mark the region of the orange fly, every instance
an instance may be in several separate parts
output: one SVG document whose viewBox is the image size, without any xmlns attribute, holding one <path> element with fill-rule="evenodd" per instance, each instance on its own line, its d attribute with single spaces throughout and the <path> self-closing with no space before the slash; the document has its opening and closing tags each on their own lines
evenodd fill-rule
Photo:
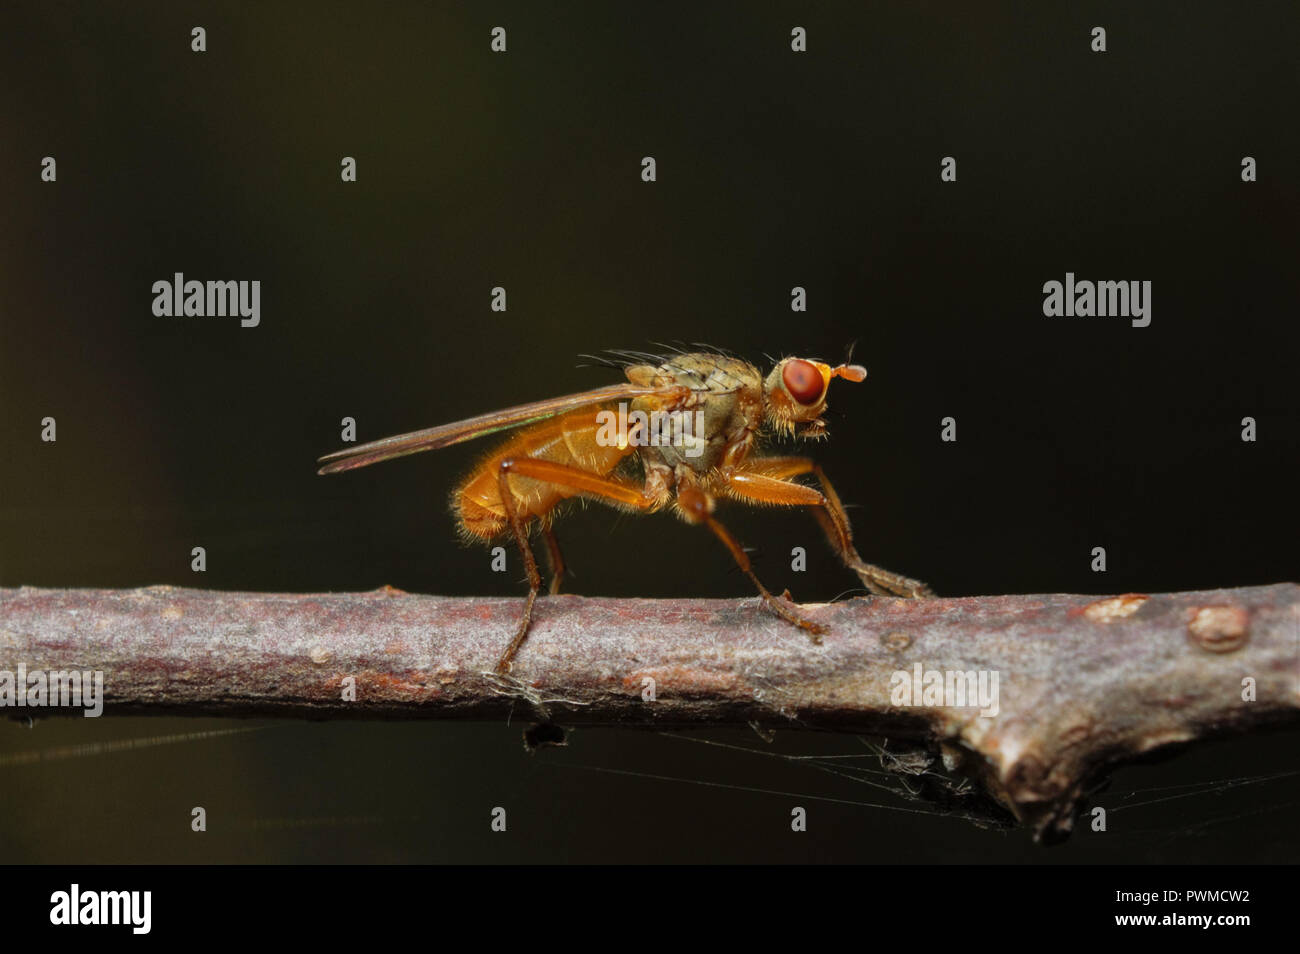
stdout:
<svg viewBox="0 0 1300 954">
<path fill-rule="evenodd" d="M 552 524 L 556 508 L 569 498 L 586 497 L 629 512 L 648 513 L 670 508 L 687 523 L 706 526 L 728 550 L 774 614 L 804 630 L 818 643 L 825 627 L 799 614 L 787 600 L 773 596 L 754 575 L 744 549 L 714 516 L 716 499 L 723 496 L 747 504 L 810 508 L 837 554 L 873 594 L 917 597 L 933 595 L 925 584 L 866 563 L 856 551 L 843 505 L 818 464 L 804 456 L 760 456 L 754 452 L 764 429 L 800 439 L 824 436 L 827 393 L 834 378 L 861 383 L 868 372 L 858 364 L 836 366 L 801 358 L 785 358 L 765 378 L 753 364 L 723 354 L 696 352 L 624 366 L 628 382 L 541 401 L 345 449 L 320 458 L 320 475 L 339 472 L 516 428 L 520 428 L 464 479 L 452 495 L 452 508 L 464 536 L 486 542 L 511 533 L 522 555 L 530 588 L 514 638 L 498 662 L 498 672 L 507 673 L 526 637 L 542 579 L 528 537 L 533 524 L 542 531 L 552 572 L 550 593 L 557 594 L 565 569 Z M 641 463 L 638 477 L 625 476 L 622 465 L 632 458 Z M 818 488 L 795 481 L 810 474 Z"/>
</svg>

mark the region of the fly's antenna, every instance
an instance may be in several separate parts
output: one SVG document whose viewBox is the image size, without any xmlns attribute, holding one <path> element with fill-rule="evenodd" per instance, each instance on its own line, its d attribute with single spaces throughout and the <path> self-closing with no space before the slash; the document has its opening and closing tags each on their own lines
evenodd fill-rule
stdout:
<svg viewBox="0 0 1300 954">
<path fill-rule="evenodd" d="M 866 379 L 867 375 L 867 370 L 862 365 L 849 365 L 845 364 L 831 369 L 831 378 L 840 377 L 853 382 L 857 383 Z"/>
</svg>

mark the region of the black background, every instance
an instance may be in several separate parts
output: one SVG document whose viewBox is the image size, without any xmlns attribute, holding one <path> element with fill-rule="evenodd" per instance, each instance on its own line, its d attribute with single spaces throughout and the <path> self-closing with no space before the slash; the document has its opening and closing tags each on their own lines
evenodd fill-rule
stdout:
<svg viewBox="0 0 1300 954">
<path fill-rule="evenodd" d="M 521 573 L 491 574 L 487 550 L 460 545 L 444 497 L 487 447 L 465 446 L 328 479 L 315 476 L 314 458 L 339 446 L 339 419 L 354 416 L 364 441 L 616 379 L 581 353 L 704 341 L 764 363 L 764 352 L 841 359 L 851 343 L 871 377 L 833 390 L 830 441 L 813 448 L 848 502 L 865 558 L 930 582 L 940 594 L 1160 591 L 1269 583 L 1299 578 L 1295 548 L 1297 217 L 1297 9 L 1294 3 L 1029 5 L 414 4 L 378 10 L 346 4 L 114 5 L 21 3 L 0 12 L 0 442 L 0 585 L 127 587 L 157 583 L 276 592 L 396 587 L 423 593 L 522 595 Z M 590 772 L 579 764 L 832 799 L 909 807 L 891 796 L 780 760 L 628 731 L 579 731 L 567 750 L 524 755 L 518 725 L 236 723 L 121 718 L 0 726 L 0 845 L 13 861 L 522 860 L 1296 860 L 1295 776 L 1117 813 L 1109 831 L 1048 849 L 949 819 L 818 800 L 806 836 L 790 834 L 789 797 Z M 574 591 L 590 595 L 749 596 L 748 585 L 713 541 L 669 518 L 632 519 L 592 506 L 560 525 Z M 768 586 L 811 601 L 854 589 L 805 514 L 728 512 Z M 1123 769 L 1112 792 L 1294 771 L 1295 732 L 1215 743 L 1166 764 Z M 194 279 L 261 279 L 263 321 L 153 317 L 151 284 L 179 271 Z M 1152 321 L 1044 318 L 1042 285 L 1070 271 L 1082 279 L 1152 281 Z M 780 733 L 772 745 L 740 729 L 696 736 L 773 753 L 861 753 L 857 739 Z M 49 755 L 59 747 L 234 728 L 252 731 L 73 758 Z M 509 836 L 487 831 L 493 805 L 510 808 Z M 209 832 L 189 832 L 190 806 L 208 807 Z M 807 546 L 808 573 L 791 574 L 786 553 Z M 790 52 L 791 26 L 808 29 L 809 53 Z M 792 286 L 808 288 L 808 313 L 790 312 Z M 489 52 L 494 25 L 508 29 L 508 53 Z M 358 182 L 340 182 L 341 157 L 357 157 Z M 958 181 L 940 182 L 941 157 L 957 157 Z M 489 310 L 494 285 L 508 289 L 508 313 Z M 207 548 L 207 574 L 188 569 L 194 545 Z M 44 416 L 58 419 L 58 443 L 39 441 Z M 207 53 L 190 52 L 192 26 L 207 28 Z M 45 155 L 58 159 L 58 183 L 39 181 Z M 1107 548 L 1108 572 L 1090 571 L 1092 547 Z M 1245 155 L 1258 160 L 1259 182 L 1240 181 Z M 957 443 L 939 441 L 943 417 L 957 419 Z M 1089 49 L 1095 25 L 1108 29 L 1108 52 Z M 645 155 L 657 158 L 658 182 L 640 180 Z M 1241 441 L 1242 417 L 1257 419 L 1258 441 Z"/>
</svg>

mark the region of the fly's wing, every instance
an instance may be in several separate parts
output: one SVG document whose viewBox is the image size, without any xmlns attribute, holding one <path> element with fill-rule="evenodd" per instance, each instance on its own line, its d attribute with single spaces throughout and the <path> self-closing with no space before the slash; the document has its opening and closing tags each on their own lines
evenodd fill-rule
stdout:
<svg viewBox="0 0 1300 954">
<path fill-rule="evenodd" d="M 317 462 L 323 465 L 317 472 L 322 475 L 351 470 L 382 461 L 451 445 L 504 430 L 540 421 L 565 412 L 621 399 L 659 397 L 667 409 L 689 396 L 690 389 L 678 386 L 658 387 L 621 383 L 579 393 L 544 400 L 482 415 L 457 422 L 391 437 L 335 452 L 320 458 Z"/>
</svg>

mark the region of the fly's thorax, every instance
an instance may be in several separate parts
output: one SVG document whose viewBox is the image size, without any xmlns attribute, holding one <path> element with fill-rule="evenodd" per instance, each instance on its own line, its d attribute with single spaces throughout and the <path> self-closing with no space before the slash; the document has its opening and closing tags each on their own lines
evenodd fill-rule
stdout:
<svg viewBox="0 0 1300 954">
<path fill-rule="evenodd" d="M 657 463 L 674 471 L 679 464 L 705 469 L 713 465 L 725 448 L 725 425 L 731 414 L 731 397 L 692 392 L 691 396 L 683 406 L 666 409 L 652 399 L 638 399 L 631 405 L 638 429 L 634 442 L 643 462 L 649 465 Z"/>
<path fill-rule="evenodd" d="M 748 388 L 761 389 L 762 377 L 757 368 L 743 360 L 726 356 L 706 353 L 695 353 L 674 356 L 659 366 L 658 371 L 672 383 L 715 393 L 743 391 Z"/>
<path fill-rule="evenodd" d="M 660 386 L 684 387 L 690 389 L 690 398 L 667 413 L 651 399 L 638 399 L 632 408 L 652 415 L 657 407 L 661 412 L 654 426 L 650 428 L 650 440 L 641 442 L 638 451 L 644 463 L 662 465 L 674 471 L 681 465 L 700 473 L 709 472 L 736 455 L 736 442 L 744 442 L 760 424 L 762 415 L 762 377 L 756 368 L 742 360 L 713 354 L 701 353 L 674 356 L 656 368 L 644 366 L 629 370 L 629 379 L 642 379 Z"/>
<path fill-rule="evenodd" d="M 763 379 L 758 369 L 743 360 L 726 356 L 706 353 L 689 353 L 672 356 L 657 366 L 646 364 L 626 366 L 625 372 L 630 382 L 643 386 L 686 387 L 693 391 L 717 394 L 751 390 L 761 396 Z"/>
<path fill-rule="evenodd" d="M 674 355 L 657 364 L 629 365 L 625 370 L 630 383 L 645 387 L 687 389 L 688 398 L 669 407 L 656 397 L 640 398 L 631 403 L 632 411 L 650 417 L 650 422 L 640 424 L 639 438 L 630 438 L 648 471 L 657 467 L 670 474 L 682 466 L 703 474 L 745 453 L 763 417 L 763 377 L 756 367 L 742 360 L 723 355 L 701 352 Z"/>
</svg>

